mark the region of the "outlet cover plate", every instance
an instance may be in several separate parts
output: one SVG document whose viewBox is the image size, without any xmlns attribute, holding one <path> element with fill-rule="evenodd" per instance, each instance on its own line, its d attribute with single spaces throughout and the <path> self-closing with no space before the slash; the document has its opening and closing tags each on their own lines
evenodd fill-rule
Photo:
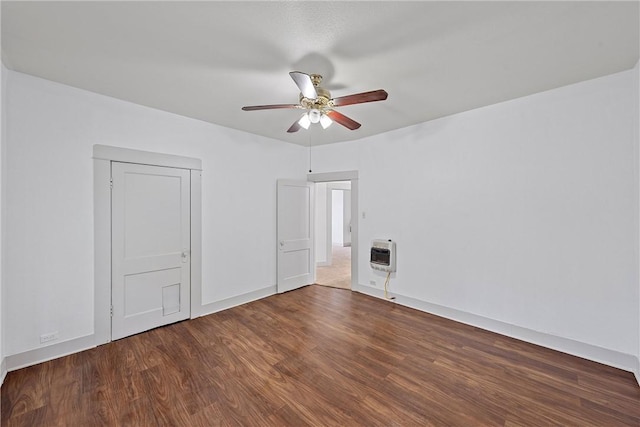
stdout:
<svg viewBox="0 0 640 427">
<path fill-rule="evenodd" d="M 59 336 L 59 334 L 56 330 L 56 332 L 54 332 L 43 334 L 40 337 L 40 342 L 41 344 L 55 340 L 57 340 Z"/>
</svg>

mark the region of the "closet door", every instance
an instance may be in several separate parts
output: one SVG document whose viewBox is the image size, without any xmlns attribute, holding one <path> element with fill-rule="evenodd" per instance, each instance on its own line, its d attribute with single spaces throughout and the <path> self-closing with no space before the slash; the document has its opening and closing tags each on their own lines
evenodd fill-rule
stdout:
<svg viewBox="0 0 640 427">
<path fill-rule="evenodd" d="M 280 293 L 295 289 L 312 283 L 315 279 L 315 266 L 313 232 L 314 224 L 314 184 L 305 181 L 279 180 L 277 188 L 277 235 L 278 239 L 277 260 L 277 292 Z"/>
<path fill-rule="evenodd" d="M 112 162 L 112 340 L 118 339 L 157 327 L 189 318 L 190 310 L 190 170 L 126 163 Z"/>
</svg>

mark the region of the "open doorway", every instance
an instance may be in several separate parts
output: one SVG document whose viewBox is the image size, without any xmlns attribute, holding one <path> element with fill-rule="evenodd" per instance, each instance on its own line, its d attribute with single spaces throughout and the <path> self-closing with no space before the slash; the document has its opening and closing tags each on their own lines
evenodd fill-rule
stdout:
<svg viewBox="0 0 640 427">
<path fill-rule="evenodd" d="M 316 182 L 316 226 L 315 230 L 316 240 L 315 252 L 316 256 L 316 284 L 345 289 L 351 289 L 352 253 L 352 232 L 351 181 L 334 181 L 332 182 Z"/>
</svg>

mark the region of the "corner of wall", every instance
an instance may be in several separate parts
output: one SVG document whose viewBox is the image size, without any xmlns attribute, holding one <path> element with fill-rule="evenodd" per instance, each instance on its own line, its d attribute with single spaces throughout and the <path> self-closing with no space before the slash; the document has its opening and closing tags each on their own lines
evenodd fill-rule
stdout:
<svg viewBox="0 0 640 427">
<path fill-rule="evenodd" d="M 4 173 L 6 134 L 6 98 L 7 70 L 4 65 L 4 63 L 0 63 L 0 387 L 3 383 L 7 372 L 4 341 L 5 339 L 5 325 L 4 318 L 5 314 L 4 305 L 4 271 L 3 267 L 4 251 L 4 208 L 6 205 L 4 202 L 5 193 L 4 188 L 5 182 Z"/>
<path fill-rule="evenodd" d="M 636 195 L 638 198 L 636 205 L 636 225 L 638 228 L 636 235 L 636 262 L 639 266 L 636 270 L 636 280 L 638 287 L 638 299 L 637 320 L 637 334 L 638 338 L 637 342 L 636 365 L 634 373 L 640 386 L 640 204 L 640 120 L 640 61 L 638 61 L 634 68 L 634 86 L 633 90 L 634 104 L 634 141 L 636 174 Z"/>
<path fill-rule="evenodd" d="M 391 303 L 402 305 L 411 308 L 502 335 L 593 361 L 634 373 L 640 385 L 640 368 L 638 359 L 633 355 L 615 351 L 557 336 L 502 322 L 452 308 L 439 305 L 394 293 L 395 300 Z M 382 290 L 360 284 L 352 290 L 374 297 L 385 298 Z"/>
<path fill-rule="evenodd" d="M 7 374 L 6 358 L 3 355 L 2 360 L 0 363 L 0 385 L 1 387 Z"/>
</svg>

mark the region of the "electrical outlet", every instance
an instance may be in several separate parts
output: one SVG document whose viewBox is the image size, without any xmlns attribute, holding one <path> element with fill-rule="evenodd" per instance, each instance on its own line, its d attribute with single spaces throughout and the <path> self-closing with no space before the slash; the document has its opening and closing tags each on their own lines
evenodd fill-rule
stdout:
<svg viewBox="0 0 640 427">
<path fill-rule="evenodd" d="M 374 280 L 370 280 L 370 285 L 375 286 L 377 286 L 377 282 Z"/>
<path fill-rule="evenodd" d="M 59 338 L 59 334 L 58 331 L 56 331 L 54 332 L 43 334 L 40 337 L 40 344 L 56 340 Z"/>
</svg>

